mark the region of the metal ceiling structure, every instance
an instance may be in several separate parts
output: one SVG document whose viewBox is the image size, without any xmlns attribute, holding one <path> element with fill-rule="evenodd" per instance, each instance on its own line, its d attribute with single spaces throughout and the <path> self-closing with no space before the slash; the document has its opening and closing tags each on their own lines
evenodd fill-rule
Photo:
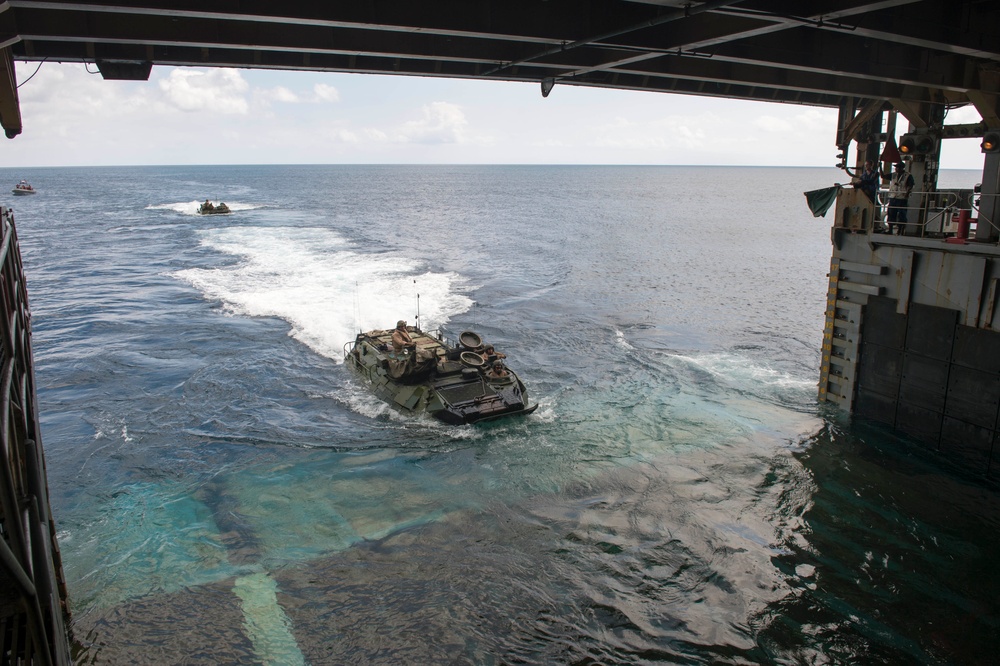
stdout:
<svg viewBox="0 0 1000 666">
<path fill-rule="evenodd" d="M 92 63 L 106 79 L 147 79 L 153 65 L 254 68 L 487 79 L 539 83 L 545 96 L 558 85 L 579 85 L 856 109 L 884 100 L 912 120 L 936 117 L 928 108 L 975 104 L 986 126 L 999 127 L 997 96 L 1000 91 L 1000 3 L 995 0 L 478 0 L 358 0 L 350 2 L 302 0 L 4 0 L 0 6 L 0 122 L 9 138 L 22 131 L 13 61 Z"/>
</svg>

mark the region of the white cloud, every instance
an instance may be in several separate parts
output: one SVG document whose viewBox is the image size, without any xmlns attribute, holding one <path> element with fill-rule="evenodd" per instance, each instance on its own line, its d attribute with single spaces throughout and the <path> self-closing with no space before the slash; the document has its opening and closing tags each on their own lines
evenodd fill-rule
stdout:
<svg viewBox="0 0 1000 666">
<path fill-rule="evenodd" d="M 508 83 L 304 73 L 269 70 L 237 70 L 155 67 L 149 82 L 106 81 L 82 64 L 44 63 L 33 78 L 38 63 L 16 62 L 24 133 L 4 144 L 0 165 L 179 164 L 224 159 L 237 163 L 616 163 L 647 164 L 780 164 L 831 165 L 834 159 L 837 109 L 569 87 L 542 101 L 536 86 Z M 977 141 L 947 141 L 945 166 L 982 165 Z M 978 121 L 978 114 L 971 107 L 950 111 L 947 123 Z M 210 156 L 198 147 L 213 145 Z"/>
<path fill-rule="evenodd" d="M 38 115 L 51 117 L 68 114 L 87 116 L 98 116 L 114 115 L 140 107 L 150 107 L 149 97 L 144 90 L 137 90 L 128 83 L 117 81 L 105 82 L 99 74 L 89 73 L 85 66 L 60 66 L 45 63 L 29 81 L 24 81 L 18 92 L 24 118 Z"/>
<path fill-rule="evenodd" d="M 261 96 L 270 101 L 285 103 L 298 103 L 300 100 L 299 96 L 284 86 L 278 86 L 273 88 L 264 90 L 261 91 Z"/>
<path fill-rule="evenodd" d="M 305 103 L 313 104 L 339 101 L 339 93 L 337 88 L 324 84 L 314 84 L 308 93 L 298 94 L 285 86 L 277 86 L 269 88 L 259 88 L 254 90 L 254 100 L 267 105 L 273 103 L 294 104 Z"/>
<path fill-rule="evenodd" d="M 777 109 L 785 113 L 759 115 L 752 122 L 753 127 L 767 133 L 779 134 L 785 137 L 812 135 L 819 133 L 830 132 L 832 127 L 836 126 L 837 111 L 832 109 L 822 109 L 809 107 L 798 110 L 784 106 Z M 794 113 L 787 112 L 794 109 Z"/>
<path fill-rule="evenodd" d="M 834 109 L 809 107 L 805 109 L 801 112 L 794 115 L 795 124 L 799 130 L 811 133 L 816 132 L 830 131 L 832 126 L 834 129 L 836 126 L 838 111 Z"/>
<path fill-rule="evenodd" d="M 380 129 L 369 128 L 361 131 L 361 132 L 365 138 L 373 142 L 380 143 L 386 143 L 390 142 L 390 138 L 388 134 Z"/>
<path fill-rule="evenodd" d="M 975 106 L 970 105 L 949 110 L 947 114 L 946 124 L 972 124 L 981 122 L 982 118 Z"/>
<path fill-rule="evenodd" d="M 716 126 L 718 118 L 709 113 L 699 116 L 673 116 L 661 117 L 641 122 L 630 121 L 622 117 L 616 117 L 611 122 L 592 128 L 590 144 L 603 148 L 616 148 L 645 151 L 661 151 L 665 149 L 678 147 L 691 148 L 703 147 L 710 143 L 713 133 L 707 129 Z"/>
<path fill-rule="evenodd" d="M 319 131 L 316 136 L 334 143 L 347 144 L 358 144 L 362 142 L 362 137 L 356 132 L 352 130 L 344 128 L 330 128 Z"/>
<path fill-rule="evenodd" d="M 463 143 L 466 136 L 465 130 L 468 123 L 460 106 L 446 102 L 433 102 L 423 107 L 421 119 L 404 123 L 396 132 L 397 141 L 407 143 L 435 144 L 448 143 Z"/>
<path fill-rule="evenodd" d="M 681 116 L 668 118 L 654 124 L 652 128 L 658 135 L 660 142 L 665 145 L 679 144 L 689 148 L 696 148 L 711 143 L 711 139 L 714 135 L 713 128 L 717 128 L 719 119 L 712 114 L 707 114 L 700 116 Z"/>
<path fill-rule="evenodd" d="M 165 97 L 166 102 L 178 109 L 189 112 L 202 111 L 225 114 L 248 114 L 249 106 L 245 96 L 250 87 L 238 70 L 224 68 L 204 71 L 200 70 L 173 69 L 167 77 L 159 81 L 159 86 Z"/>
<path fill-rule="evenodd" d="M 794 128 L 793 124 L 789 120 L 768 115 L 757 117 L 753 124 L 755 127 L 766 132 L 777 133 L 785 133 L 792 132 Z"/>
<path fill-rule="evenodd" d="M 336 102 L 340 100 L 340 95 L 338 89 L 332 86 L 326 84 L 318 83 L 313 86 L 313 91 L 316 101 Z"/>
<path fill-rule="evenodd" d="M 605 126 L 610 130 L 623 129 L 627 130 L 635 127 L 636 123 L 632 122 L 627 118 L 621 116 L 617 116 L 609 123 Z"/>
</svg>

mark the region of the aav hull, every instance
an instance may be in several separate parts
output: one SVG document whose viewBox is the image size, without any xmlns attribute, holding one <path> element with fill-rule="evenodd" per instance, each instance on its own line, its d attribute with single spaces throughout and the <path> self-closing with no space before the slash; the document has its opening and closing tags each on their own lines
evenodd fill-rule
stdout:
<svg viewBox="0 0 1000 666">
<path fill-rule="evenodd" d="M 376 396 L 402 412 L 412 414 L 427 413 L 448 424 L 462 425 L 514 415 L 529 414 L 538 407 L 530 404 L 526 387 L 514 371 L 502 366 L 499 373 L 491 368 L 497 357 L 487 357 L 478 335 L 468 332 L 462 334 L 460 345 L 450 345 L 442 339 L 413 327 L 408 327 L 416 348 L 402 352 L 392 351 L 392 330 L 377 330 L 358 334 L 357 338 L 345 347 L 345 361 L 350 369 L 369 384 Z"/>
</svg>

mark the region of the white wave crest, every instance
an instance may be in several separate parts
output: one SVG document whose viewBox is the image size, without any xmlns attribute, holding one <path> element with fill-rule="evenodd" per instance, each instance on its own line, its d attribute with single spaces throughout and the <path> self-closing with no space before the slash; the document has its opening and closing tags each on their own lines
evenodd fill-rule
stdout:
<svg viewBox="0 0 1000 666">
<path fill-rule="evenodd" d="M 233 263 L 210 269 L 197 268 L 180 271 L 176 276 L 190 283 L 208 298 L 221 301 L 227 310 L 237 315 L 277 317 L 291 324 L 290 335 L 322 355 L 341 363 L 345 343 L 352 340 L 357 331 L 393 327 L 399 318 L 414 323 L 418 293 L 422 329 L 432 330 L 445 324 L 453 316 L 469 309 L 473 303 L 462 291 L 464 283 L 458 274 L 422 272 L 416 261 L 394 254 L 364 254 L 353 251 L 343 237 L 324 228 L 256 227 L 238 226 L 201 231 L 202 245 L 238 259 Z"/>
<path fill-rule="evenodd" d="M 674 358 L 696 367 L 726 383 L 738 386 L 749 386 L 768 387 L 776 389 L 803 390 L 814 390 L 816 386 L 816 379 L 799 377 L 763 364 L 745 356 L 721 352 L 693 356 L 675 355 Z"/>
<path fill-rule="evenodd" d="M 199 210 L 203 201 L 195 201 L 155 204 L 147 206 L 146 210 L 167 210 L 176 212 L 184 215 L 199 216 Z M 234 212 L 258 209 L 266 207 L 264 204 L 244 203 L 236 202 L 225 202 L 228 207 Z M 217 205 L 223 201 L 215 200 L 212 202 Z"/>
</svg>

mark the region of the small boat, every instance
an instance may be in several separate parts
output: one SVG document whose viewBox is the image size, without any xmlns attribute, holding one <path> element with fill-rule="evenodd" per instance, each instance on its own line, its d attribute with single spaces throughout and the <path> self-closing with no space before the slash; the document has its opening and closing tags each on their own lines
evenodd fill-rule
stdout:
<svg viewBox="0 0 1000 666">
<path fill-rule="evenodd" d="M 413 345 L 400 351 L 394 351 L 392 342 L 393 330 L 375 330 L 358 334 L 355 340 L 345 345 L 345 361 L 349 369 L 365 381 L 377 397 L 403 413 L 416 414 L 426 413 L 448 424 L 461 425 L 490 420 L 506 416 L 531 414 L 538 405 L 530 405 L 526 387 L 516 373 L 505 365 L 502 354 L 498 354 L 473 331 L 465 331 L 460 336 L 458 345 L 452 345 L 438 335 L 423 332 L 418 327 L 407 327 L 401 322 L 413 341 Z"/>
<path fill-rule="evenodd" d="M 217 206 L 207 199 L 199 208 L 198 213 L 204 215 L 228 214 L 232 212 L 230 208 L 225 203 L 220 202 Z"/>
<path fill-rule="evenodd" d="M 37 192 L 27 181 L 22 180 L 16 184 L 12 191 L 13 195 L 27 195 L 36 194 Z"/>
</svg>

